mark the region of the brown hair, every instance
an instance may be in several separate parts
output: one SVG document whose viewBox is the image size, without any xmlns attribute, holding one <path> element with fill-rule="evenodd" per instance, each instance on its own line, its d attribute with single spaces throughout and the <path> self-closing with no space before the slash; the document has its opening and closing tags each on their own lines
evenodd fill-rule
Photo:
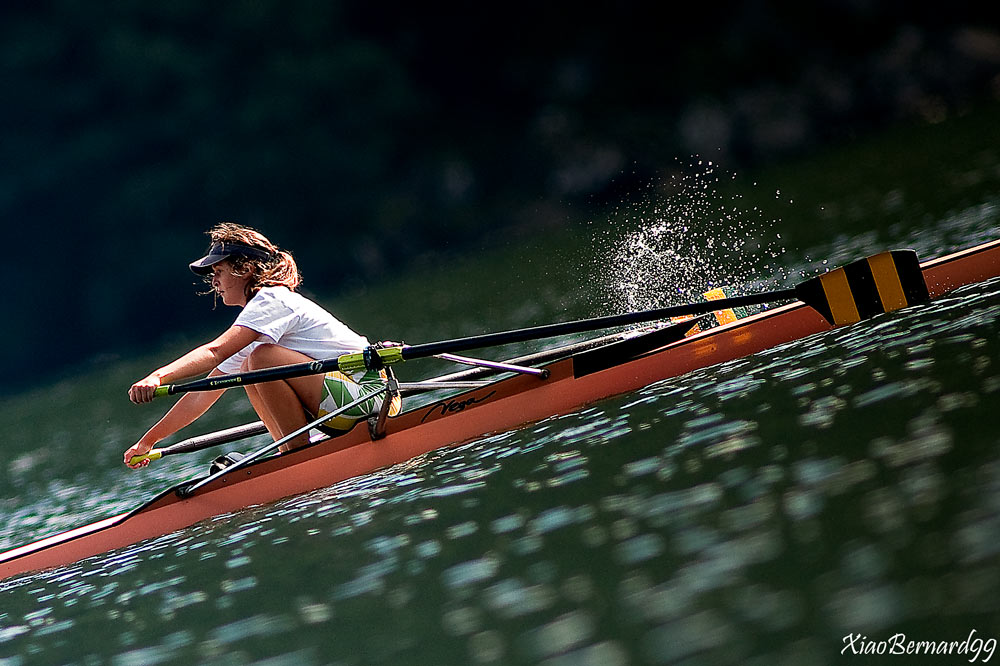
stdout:
<svg viewBox="0 0 1000 666">
<path fill-rule="evenodd" d="M 249 301 L 263 286 L 284 286 L 293 291 L 299 287 L 302 281 L 296 262 L 290 253 L 281 249 L 255 229 L 231 222 L 224 222 L 216 225 L 207 232 L 212 244 L 221 243 L 238 243 L 265 251 L 270 255 L 267 259 L 234 255 L 229 258 L 235 275 L 245 275 L 249 272 L 251 277 L 246 286 L 246 296 Z"/>
</svg>

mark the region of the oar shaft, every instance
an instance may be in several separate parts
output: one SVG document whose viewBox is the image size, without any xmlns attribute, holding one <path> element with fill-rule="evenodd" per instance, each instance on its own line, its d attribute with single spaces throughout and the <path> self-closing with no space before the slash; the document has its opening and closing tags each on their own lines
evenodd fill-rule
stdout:
<svg viewBox="0 0 1000 666">
<path fill-rule="evenodd" d="M 320 360 L 257 370 L 250 372 L 210 377 L 181 384 L 172 384 L 159 387 L 155 392 L 155 396 L 173 395 L 180 392 L 197 391 L 206 391 L 233 388 L 245 385 L 314 374 L 320 374 L 339 369 L 337 357 L 332 359 Z"/>
<path fill-rule="evenodd" d="M 403 347 L 401 353 L 403 360 L 410 360 L 449 353 L 545 338 L 666 319 L 679 316 L 707 314 L 714 311 L 760 304 L 780 300 L 788 300 L 797 298 L 794 288 L 763 293 L 669 307 L 623 314 L 579 320 L 535 327 Z"/>
<path fill-rule="evenodd" d="M 134 465 L 145 459 L 156 460 L 168 455 L 198 451 L 203 449 L 236 441 L 268 432 L 262 421 L 258 421 L 210 433 L 195 436 L 165 447 L 153 449 L 146 454 L 132 457 L 130 463 Z"/>
<path fill-rule="evenodd" d="M 163 449 L 164 455 L 169 454 L 192 452 L 219 445 L 241 440 L 245 438 L 266 433 L 267 429 L 262 421 L 255 422 L 233 427 L 215 432 L 189 438 Z"/>
</svg>

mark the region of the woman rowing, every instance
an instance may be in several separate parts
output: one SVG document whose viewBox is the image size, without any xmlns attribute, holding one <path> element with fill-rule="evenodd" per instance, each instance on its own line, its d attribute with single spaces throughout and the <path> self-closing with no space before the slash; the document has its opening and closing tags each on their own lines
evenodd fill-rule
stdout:
<svg viewBox="0 0 1000 666">
<path fill-rule="evenodd" d="M 159 386 L 206 373 L 212 376 L 331 358 L 367 348 L 369 341 L 346 326 L 320 306 L 296 292 L 302 280 L 292 255 L 280 249 L 257 230 L 231 223 L 221 223 L 208 232 L 211 242 L 207 255 L 189 265 L 192 271 L 210 281 L 214 293 L 226 305 L 243 308 L 232 326 L 212 341 L 198 347 L 133 384 L 127 393 L 134 404 L 150 402 Z M 251 404 L 275 441 L 309 422 L 383 386 L 385 377 L 376 371 L 364 371 L 349 377 L 338 372 L 294 378 L 244 386 Z M 222 390 L 186 394 L 123 455 L 126 464 L 135 469 L 149 464 L 146 458 L 132 464 L 132 457 L 147 454 L 155 444 L 201 417 L 221 396 Z M 377 397 L 325 423 L 325 427 L 345 431 L 374 410 Z M 309 443 L 306 432 L 281 447 L 284 452 Z"/>
</svg>

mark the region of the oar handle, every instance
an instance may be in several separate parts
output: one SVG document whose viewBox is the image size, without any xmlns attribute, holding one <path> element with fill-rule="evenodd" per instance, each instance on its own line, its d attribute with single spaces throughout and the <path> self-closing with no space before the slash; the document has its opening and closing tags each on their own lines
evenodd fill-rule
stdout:
<svg viewBox="0 0 1000 666">
<path fill-rule="evenodd" d="M 152 462 L 161 458 L 163 454 L 162 450 L 152 449 L 147 454 L 132 456 L 129 462 L 130 465 L 135 465 L 145 460 Z"/>
</svg>

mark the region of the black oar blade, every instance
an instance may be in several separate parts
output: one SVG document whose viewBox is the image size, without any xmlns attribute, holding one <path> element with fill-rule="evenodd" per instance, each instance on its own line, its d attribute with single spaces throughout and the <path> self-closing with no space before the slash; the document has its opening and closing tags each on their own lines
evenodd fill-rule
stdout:
<svg viewBox="0 0 1000 666">
<path fill-rule="evenodd" d="M 851 324 L 885 312 L 890 312 L 912 305 L 928 302 L 929 294 L 916 254 L 913 250 L 894 250 L 856 261 L 799 284 L 795 290 L 798 298 L 815 309 L 833 325 Z"/>
</svg>

